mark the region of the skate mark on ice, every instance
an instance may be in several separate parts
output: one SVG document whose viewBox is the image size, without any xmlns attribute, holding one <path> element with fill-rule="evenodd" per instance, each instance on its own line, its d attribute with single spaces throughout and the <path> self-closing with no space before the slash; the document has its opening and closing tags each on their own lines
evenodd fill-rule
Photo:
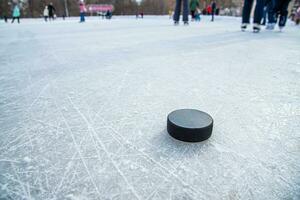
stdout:
<svg viewBox="0 0 300 200">
<path fill-rule="evenodd" d="M 93 178 L 85 161 L 81 153 L 80 147 L 76 141 L 74 134 L 71 129 L 66 119 L 62 113 L 60 108 L 58 106 L 56 102 L 57 101 L 54 101 L 55 105 L 57 108 L 60 114 L 61 115 L 64 122 L 68 131 L 69 132 L 75 147 L 78 154 L 82 163 L 83 164 L 86 171 L 95 189 L 98 194 L 99 197 L 101 197 L 101 194 Z"/>
<path fill-rule="evenodd" d="M 136 151 L 140 152 L 141 156 L 142 154 L 144 158 L 149 161 L 149 160 L 153 163 L 155 164 L 168 174 L 172 175 L 173 177 L 179 181 L 182 185 L 186 186 L 194 192 L 194 194 L 198 194 L 200 196 L 198 192 L 199 189 L 195 189 L 195 188 L 189 185 L 183 180 L 173 172 L 168 169 L 155 160 L 151 157 L 142 151 L 138 148 L 131 142 L 127 140 L 113 128 L 113 127 L 106 123 L 106 122 L 100 115 L 100 118 L 103 122 L 109 128 L 117 135 L 122 139 L 124 144 L 126 144 L 130 146 Z M 114 134 L 108 133 L 112 136 Z M 202 191 L 203 192 L 205 193 L 206 192 Z M 211 196 L 210 194 L 209 196 Z"/>
<path fill-rule="evenodd" d="M 106 148 L 104 144 L 99 138 L 93 127 L 91 125 L 86 118 L 78 108 L 73 102 L 69 96 L 68 97 L 68 98 L 71 104 L 81 117 L 89 128 L 92 130 L 92 134 L 93 133 L 95 138 L 99 143 L 109 159 L 114 166 L 117 171 L 121 176 L 129 187 L 130 189 L 137 198 L 137 199 L 141 200 L 141 198 L 140 198 L 132 184 L 130 184 L 128 180 L 121 170 L 120 169 L 115 162 L 111 157 L 110 154 Z"/>
</svg>

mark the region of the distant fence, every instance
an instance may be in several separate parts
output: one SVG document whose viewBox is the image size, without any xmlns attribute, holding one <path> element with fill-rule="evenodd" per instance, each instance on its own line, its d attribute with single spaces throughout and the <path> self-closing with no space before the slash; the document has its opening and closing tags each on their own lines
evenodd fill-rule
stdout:
<svg viewBox="0 0 300 200">
<path fill-rule="evenodd" d="M 114 8 L 114 6 L 110 4 L 90 4 L 86 5 L 87 12 L 94 13 L 105 12 L 109 11 L 112 12 Z"/>
</svg>

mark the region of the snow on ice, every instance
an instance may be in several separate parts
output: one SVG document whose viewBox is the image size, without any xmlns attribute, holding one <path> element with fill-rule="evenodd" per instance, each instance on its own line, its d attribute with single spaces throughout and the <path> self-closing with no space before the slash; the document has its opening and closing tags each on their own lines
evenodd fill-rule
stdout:
<svg viewBox="0 0 300 200">
<path fill-rule="evenodd" d="M 249 30 L 243 33 L 239 30 L 240 18 L 220 17 L 213 24 L 205 16 L 200 23 L 192 23 L 188 26 L 174 27 L 168 17 L 147 17 L 143 20 L 137 20 L 133 17 L 117 17 L 110 21 L 88 18 L 86 24 L 79 24 L 77 18 L 46 23 L 41 19 L 22 19 L 20 25 L 0 23 L 0 199 L 215 199 L 300 199 L 300 70 L 300 28 L 289 23 L 283 33 L 277 31 L 269 32 L 264 30 L 259 34 L 254 34 Z M 168 136 L 166 129 L 166 118 L 168 113 L 178 108 L 196 108 L 210 113 L 215 121 L 213 135 L 208 141 L 192 144 L 177 141 Z"/>
</svg>

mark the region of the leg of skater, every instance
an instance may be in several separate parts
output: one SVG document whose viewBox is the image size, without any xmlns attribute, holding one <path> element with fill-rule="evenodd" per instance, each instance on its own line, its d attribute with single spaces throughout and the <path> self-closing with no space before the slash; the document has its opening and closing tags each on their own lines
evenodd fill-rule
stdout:
<svg viewBox="0 0 300 200">
<path fill-rule="evenodd" d="M 271 0 L 271 2 L 270 0 L 267 6 L 268 6 L 268 23 L 266 29 L 269 30 L 273 30 L 275 26 L 276 21 L 275 16 L 274 10 L 275 0 Z"/>
<path fill-rule="evenodd" d="M 182 0 L 176 0 L 176 3 L 174 15 L 173 17 L 175 25 L 179 23 L 180 14 L 181 12 L 181 8 Z"/>
<path fill-rule="evenodd" d="M 187 0 L 183 0 L 183 20 L 185 25 L 188 25 L 188 21 L 189 21 L 188 17 L 189 13 L 189 1 Z"/>
<path fill-rule="evenodd" d="M 191 13 L 192 21 L 195 20 L 195 10 L 191 10 Z"/>
<path fill-rule="evenodd" d="M 253 27 L 253 31 L 256 33 L 260 31 L 260 25 L 263 14 L 264 2 L 264 0 L 257 0 L 256 3 L 254 15 Z"/>
<path fill-rule="evenodd" d="M 279 0 L 274 0 L 273 3 L 273 20 L 275 24 L 276 24 L 278 20 L 280 7 L 281 1 Z"/>
<path fill-rule="evenodd" d="M 81 12 L 80 15 L 80 22 L 85 22 L 85 17 L 83 12 Z"/>
<path fill-rule="evenodd" d="M 253 2 L 253 0 L 244 0 L 244 3 L 242 17 L 242 24 L 241 28 L 243 32 L 247 27 L 248 24 L 250 24 L 250 15 Z"/>
<path fill-rule="evenodd" d="M 290 0 L 281 0 L 281 3 L 279 11 L 280 15 L 279 22 L 279 27 L 281 31 L 284 27 L 286 23 L 288 15 L 288 6 L 290 2 Z"/>
<path fill-rule="evenodd" d="M 267 8 L 267 7 L 265 4 L 263 11 L 263 13 L 261 25 L 265 26 L 266 25 L 267 11 L 268 13 Z"/>
</svg>

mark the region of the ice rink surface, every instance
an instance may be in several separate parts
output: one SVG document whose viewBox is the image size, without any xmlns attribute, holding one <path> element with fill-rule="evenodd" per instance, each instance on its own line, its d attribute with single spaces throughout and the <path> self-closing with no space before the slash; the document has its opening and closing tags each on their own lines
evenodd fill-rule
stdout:
<svg viewBox="0 0 300 200">
<path fill-rule="evenodd" d="M 264 30 L 259 34 L 239 31 L 240 18 L 218 17 L 213 24 L 205 17 L 198 23 L 175 27 L 167 17 L 147 17 L 143 20 L 137 20 L 133 17 L 114 18 L 110 21 L 88 18 L 86 24 L 80 24 L 77 18 L 46 23 L 41 20 L 21 20 L 21 25 L 0 23 L 0 199 L 141 199 L 195 199 L 229 199 L 300 199 L 300 27 L 295 27 L 290 21 L 282 34 L 277 30 L 270 32 Z M 166 118 L 168 113 L 178 108 L 195 108 L 210 113 L 214 119 L 213 135 L 208 141 L 191 144 L 174 140 L 166 133 Z"/>
</svg>

